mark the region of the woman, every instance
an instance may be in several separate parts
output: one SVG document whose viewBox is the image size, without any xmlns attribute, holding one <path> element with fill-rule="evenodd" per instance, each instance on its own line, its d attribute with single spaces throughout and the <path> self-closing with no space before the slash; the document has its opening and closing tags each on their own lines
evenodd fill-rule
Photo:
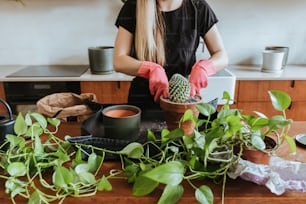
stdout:
<svg viewBox="0 0 306 204">
<path fill-rule="evenodd" d="M 227 55 L 221 38 L 216 25 L 218 20 L 213 11 L 205 0 L 128 0 L 121 9 L 115 24 L 118 28 L 115 44 L 113 64 L 116 71 L 135 76 L 132 82 L 129 94 L 129 103 L 139 106 L 143 109 L 150 107 L 156 106 L 160 96 L 168 97 L 168 79 L 175 73 L 179 73 L 189 78 L 191 86 L 191 95 L 198 94 L 201 88 L 207 87 L 208 76 L 214 74 L 225 67 L 228 62 Z M 200 60 L 196 62 L 196 51 L 199 44 L 200 37 L 202 37 L 210 54 L 210 58 Z"/>
</svg>

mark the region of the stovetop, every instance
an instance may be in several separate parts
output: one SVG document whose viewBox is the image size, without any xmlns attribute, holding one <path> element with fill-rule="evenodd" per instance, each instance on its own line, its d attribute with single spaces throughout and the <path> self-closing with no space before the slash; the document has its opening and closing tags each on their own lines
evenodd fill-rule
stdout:
<svg viewBox="0 0 306 204">
<path fill-rule="evenodd" d="M 88 70 L 89 67 L 86 65 L 34 65 L 32 66 L 28 66 L 18 71 L 6 76 L 7 77 L 79 77 Z"/>
</svg>

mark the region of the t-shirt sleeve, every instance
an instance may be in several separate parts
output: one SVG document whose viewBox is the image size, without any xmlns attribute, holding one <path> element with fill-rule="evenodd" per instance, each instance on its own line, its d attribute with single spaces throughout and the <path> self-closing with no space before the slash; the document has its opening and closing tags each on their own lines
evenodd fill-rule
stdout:
<svg viewBox="0 0 306 204">
<path fill-rule="evenodd" d="M 122 7 L 119 13 L 115 22 L 115 24 L 118 28 L 120 26 L 132 33 L 135 33 L 136 23 L 136 0 L 128 0 Z"/>
<path fill-rule="evenodd" d="M 204 36 L 210 29 L 212 26 L 218 22 L 218 19 L 215 13 L 208 3 L 204 0 L 196 0 L 198 1 L 196 7 L 197 7 L 198 15 L 198 28 L 200 36 Z"/>
</svg>

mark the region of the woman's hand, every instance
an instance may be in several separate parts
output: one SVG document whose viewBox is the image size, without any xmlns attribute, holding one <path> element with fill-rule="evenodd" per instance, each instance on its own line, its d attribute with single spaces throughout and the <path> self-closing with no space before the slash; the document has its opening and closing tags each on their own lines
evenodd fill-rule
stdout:
<svg viewBox="0 0 306 204">
<path fill-rule="evenodd" d="M 149 79 L 149 85 L 150 93 L 154 96 L 154 100 L 157 102 L 162 94 L 165 98 L 168 98 L 169 93 L 168 92 L 168 79 L 165 72 L 164 68 L 158 64 L 151 62 L 147 61 L 143 61 L 140 66 L 138 72 L 138 76 L 143 77 Z"/>
<path fill-rule="evenodd" d="M 193 96 L 200 93 L 200 89 L 206 87 L 208 83 L 208 76 L 212 75 L 216 73 L 216 69 L 214 65 L 211 60 L 200 60 L 194 64 L 192 68 L 190 76 L 189 81 L 191 85 L 191 90 L 190 95 Z"/>
</svg>

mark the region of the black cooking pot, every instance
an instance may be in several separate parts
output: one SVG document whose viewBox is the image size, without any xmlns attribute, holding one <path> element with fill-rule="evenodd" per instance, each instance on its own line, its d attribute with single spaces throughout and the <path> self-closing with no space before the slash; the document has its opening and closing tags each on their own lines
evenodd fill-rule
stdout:
<svg viewBox="0 0 306 204">
<path fill-rule="evenodd" d="M 0 98 L 0 102 L 4 104 L 8 112 L 8 115 L 0 115 L 0 147 L 1 147 L 5 139 L 6 134 L 14 134 L 14 125 L 15 123 L 14 116 L 13 116 L 11 108 L 7 102 Z M 2 149 L 5 149 L 5 147 L 2 147 Z"/>
</svg>

